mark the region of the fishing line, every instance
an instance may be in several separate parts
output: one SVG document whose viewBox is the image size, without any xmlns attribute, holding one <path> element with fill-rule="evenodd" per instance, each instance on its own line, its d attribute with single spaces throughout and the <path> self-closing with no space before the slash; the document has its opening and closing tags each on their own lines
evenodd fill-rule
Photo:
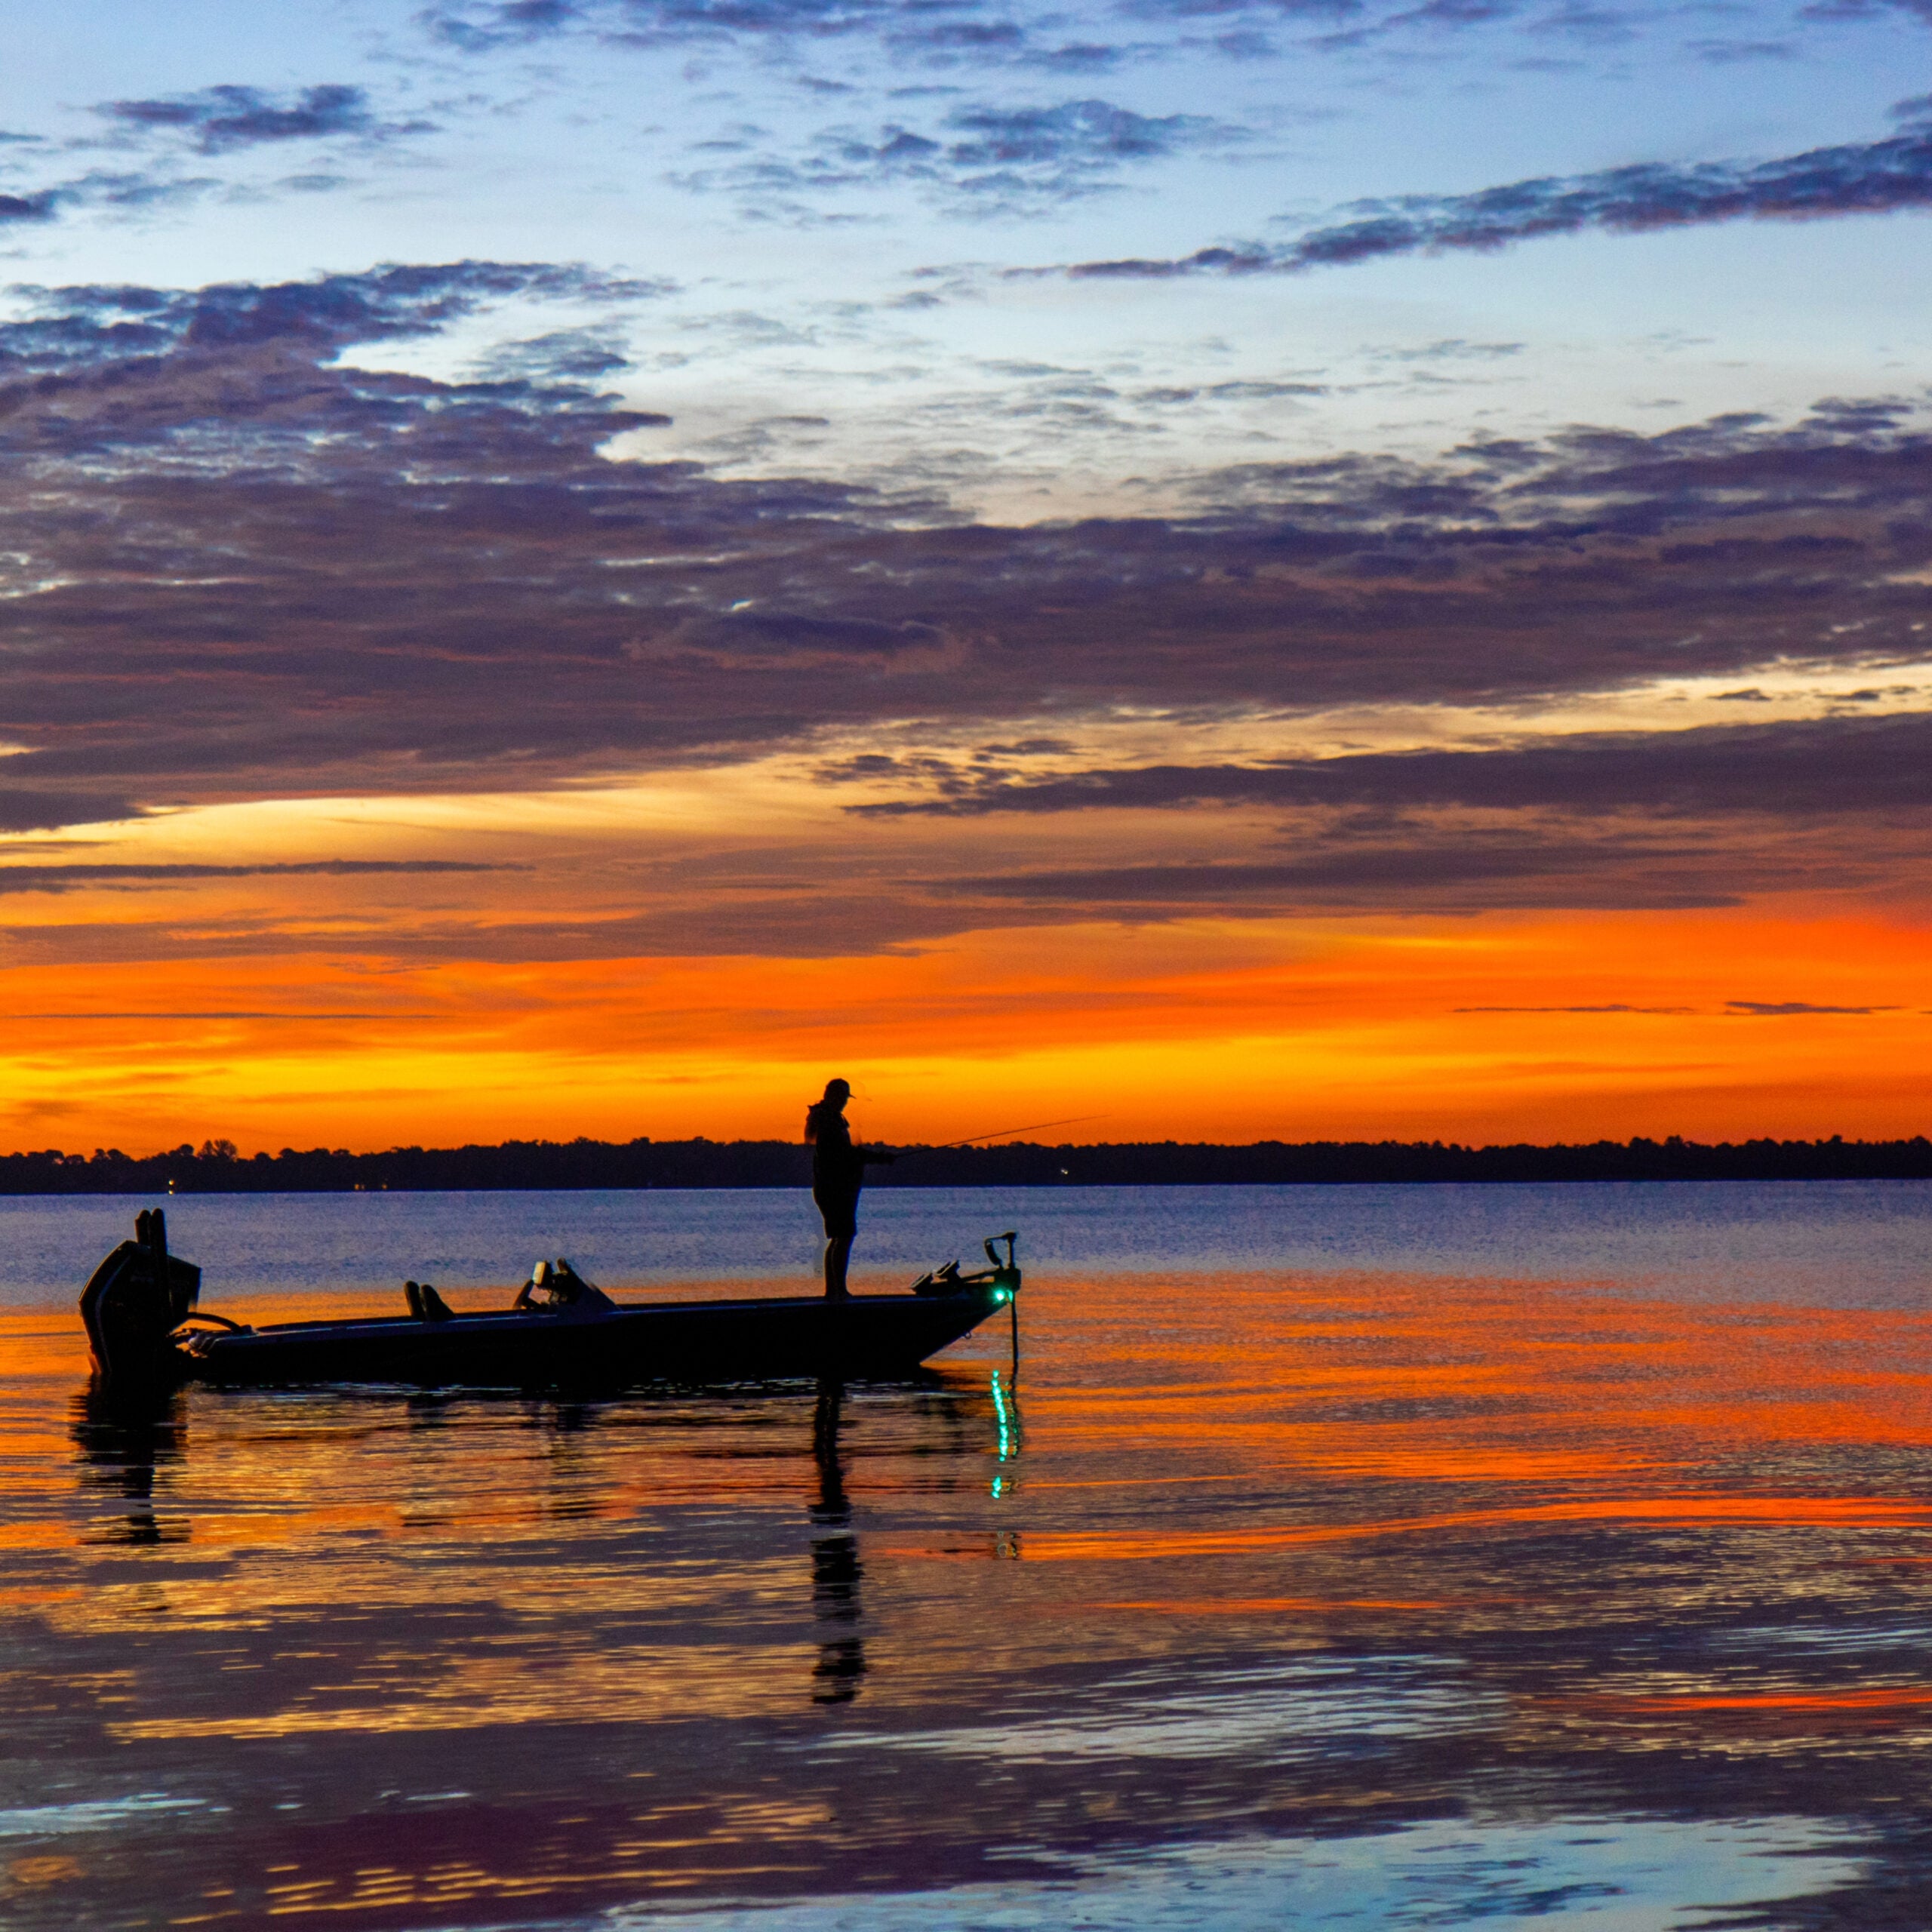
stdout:
<svg viewBox="0 0 1932 1932">
<path fill-rule="evenodd" d="M 1072 1117 L 1008 1128 L 927 1148 L 918 1151 L 938 1151 L 974 1144 L 981 1141 L 1000 1138 L 1003 1135 L 1035 1131 L 1050 1127 L 1081 1123 L 1108 1118 L 1104 1113 L 1093 1115 Z"/>
</svg>

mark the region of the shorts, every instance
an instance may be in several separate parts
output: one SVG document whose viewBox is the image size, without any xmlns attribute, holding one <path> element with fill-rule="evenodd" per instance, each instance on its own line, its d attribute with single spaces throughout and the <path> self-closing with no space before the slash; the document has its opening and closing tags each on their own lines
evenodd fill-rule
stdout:
<svg viewBox="0 0 1932 1932">
<path fill-rule="evenodd" d="M 826 1195 L 814 1191 L 814 1199 L 823 1215 L 826 1237 L 829 1239 L 854 1238 L 857 1232 L 857 1195 Z"/>
</svg>

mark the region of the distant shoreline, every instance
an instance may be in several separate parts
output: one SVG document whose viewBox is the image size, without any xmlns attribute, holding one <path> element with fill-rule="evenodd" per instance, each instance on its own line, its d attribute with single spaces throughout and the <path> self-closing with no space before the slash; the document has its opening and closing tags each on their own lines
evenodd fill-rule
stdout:
<svg viewBox="0 0 1932 1932">
<path fill-rule="evenodd" d="M 899 1164 L 873 1171 L 872 1187 L 1383 1184 L 1932 1179 L 1932 1141 L 1923 1136 L 1887 1141 L 1756 1140 L 1719 1144 L 1638 1138 L 1622 1143 L 1471 1146 L 1440 1142 L 1044 1144 L 1020 1142 L 990 1147 L 903 1149 Z M 112 1149 L 82 1156 L 51 1150 L 0 1155 L 0 1195 L 620 1189 L 801 1187 L 809 1184 L 809 1150 L 780 1140 L 717 1142 L 702 1138 L 678 1141 L 530 1141 L 435 1150 L 410 1146 L 368 1154 L 320 1149 L 242 1158 L 221 1142 L 137 1158 Z"/>
</svg>

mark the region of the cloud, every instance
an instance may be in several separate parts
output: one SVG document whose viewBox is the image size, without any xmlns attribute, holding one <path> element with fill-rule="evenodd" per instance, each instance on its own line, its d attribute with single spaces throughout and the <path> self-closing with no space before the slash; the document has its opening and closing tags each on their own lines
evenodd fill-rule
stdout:
<svg viewBox="0 0 1932 1932">
<path fill-rule="evenodd" d="M 1728 852 L 1721 866 L 1701 843 L 1628 836 L 1562 839 L 1523 830 L 1472 833 L 1466 829 L 1414 827 L 1405 836 L 1324 839 L 1306 856 L 1266 862 L 1226 861 L 1204 856 L 1197 862 L 1027 869 L 925 881 L 930 892 L 979 903 L 986 923 L 997 922 L 1004 903 L 1043 905 L 1067 915 L 1156 919 L 1196 916 L 1247 918 L 1394 911 L 1453 915 L 1501 909 L 1682 910 L 1734 906 L 1780 879 L 1774 857 Z"/>
<path fill-rule="evenodd" d="M 919 21 L 915 17 L 904 26 L 895 28 L 886 36 L 890 44 L 930 53 L 1005 51 L 1019 47 L 1027 37 L 1021 25 L 1010 19 L 980 20 L 960 19 Z"/>
<path fill-rule="evenodd" d="M 511 380 L 535 379 L 549 383 L 595 380 L 630 367 L 620 334 L 611 326 L 552 331 L 499 346 L 486 353 L 479 372 L 491 377 Z"/>
<path fill-rule="evenodd" d="M 755 47 L 767 57 L 816 42 L 863 40 L 891 59 L 926 66 L 1025 67 L 1060 72 L 1102 72 L 1126 61 L 1208 54 L 1240 62 L 1279 59 L 1286 47 L 1298 57 L 1352 51 L 1407 35 L 1437 40 L 1518 21 L 1524 33 L 1598 46 L 1629 42 L 1657 17 L 1633 8 L 1574 3 L 1536 13 L 1521 0 L 1406 0 L 1371 6 L 1364 0 L 1133 0 L 1087 12 L 1018 8 L 976 0 L 436 0 L 416 16 L 419 27 L 444 46 L 476 56 L 525 48 L 564 35 L 583 35 L 608 45 Z M 1710 38 L 1693 50 L 1718 61 L 1775 58 L 1783 42 L 1762 35 Z M 1140 29 L 1131 42 L 1096 38 L 1124 18 Z M 1922 14 L 1932 0 L 1900 0 Z"/>
<path fill-rule="evenodd" d="M 419 14 L 418 20 L 432 35 L 462 51 L 481 53 L 542 39 L 573 28 L 589 29 L 608 38 L 627 38 L 651 45 L 728 38 L 841 35 L 871 29 L 902 14 L 898 0 L 445 0 Z"/>
<path fill-rule="evenodd" d="M 60 1011 L 24 1012 L 14 1016 L 22 1021 L 121 1022 L 132 1020 L 181 1021 L 243 1020 L 259 1022 L 323 1023 L 417 1022 L 445 1018 L 447 1015 L 432 1011 L 414 1012 L 383 1008 L 342 1011 L 313 1011 L 232 1009 L 171 1011 L 150 1009 L 116 1011 L 97 1009 Z"/>
<path fill-rule="evenodd" d="M 353 877 L 383 875 L 472 874 L 525 869 L 521 866 L 480 863 L 421 860 L 393 861 L 330 860 L 326 860 L 233 865 L 180 863 L 94 863 L 0 864 L 0 894 L 64 892 L 96 885 L 193 884 L 216 879 L 304 876 Z"/>
<path fill-rule="evenodd" d="M 903 783 L 929 795 L 847 808 L 859 817 L 889 820 L 1113 810 L 1165 814 L 1166 824 L 1150 830 L 1145 817 L 1081 828 L 1080 844 L 1196 848 L 1158 863 L 1014 869 L 927 884 L 939 896 L 1132 918 L 1240 917 L 1379 911 L 1458 914 L 1500 909 L 1666 909 L 1734 905 L 1769 891 L 1842 894 L 1924 878 L 1924 834 L 1932 824 L 1932 713 L 1885 719 L 1827 719 L 1789 725 L 1589 734 L 1482 751 L 1364 754 L 1269 764 L 1080 772 L 1058 779 L 1012 780 L 985 751 L 964 764 L 938 758 L 827 773 L 833 782 Z M 1617 1006 L 1525 1011 L 1651 1011 Z M 1272 832 L 1255 823 L 1257 811 L 1273 817 Z M 1242 808 L 1241 819 L 1201 811 Z"/>
<path fill-rule="evenodd" d="M 1146 116 L 1102 99 L 1085 98 L 1048 106 L 1009 107 L 980 103 L 955 107 L 931 134 L 895 122 L 870 130 L 834 128 L 817 136 L 804 152 L 793 157 L 771 155 L 685 171 L 672 177 L 678 185 L 697 192 L 727 191 L 761 195 L 789 195 L 906 183 L 928 187 L 958 203 L 1008 207 L 1032 200 L 1068 200 L 1101 191 L 1124 168 L 1183 153 L 1222 149 L 1242 139 L 1241 131 L 1204 116 Z M 750 146 L 752 134 L 728 144 Z"/>
<path fill-rule="evenodd" d="M 1133 16 L 1150 19 L 1208 20 L 1239 14 L 1253 14 L 1281 19 L 1324 21 L 1357 16 L 1364 11 L 1363 0 L 1261 0 L 1258 6 L 1251 0 L 1123 0 L 1121 11 Z"/>
<path fill-rule="evenodd" d="M 124 797 L 106 792 L 53 792 L 26 791 L 10 788 L 0 790 L 0 832 L 11 832 L 53 829 L 76 824 L 115 821 L 138 816 L 138 809 Z"/>
<path fill-rule="evenodd" d="M 23 195 L 0 194 L 0 228 L 14 223 L 49 222 L 71 211 L 91 208 L 124 214 L 191 202 L 224 185 L 214 177 L 155 172 L 97 169 Z M 299 181 L 283 185 L 300 187 Z"/>
<path fill-rule="evenodd" d="M 1105 43 L 1086 42 L 1063 43 L 1057 46 L 1029 50 L 1029 63 L 1048 70 L 1069 72 L 1100 72 L 1118 66 L 1127 57 L 1127 49 Z"/>
<path fill-rule="evenodd" d="M 1799 49 L 1790 42 L 1761 39 L 1706 38 L 1688 42 L 1689 50 L 1701 60 L 1712 65 L 1727 66 L 1796 59 Z"/>
<path fill-rule="evenodd" d="M 1461 195 L 1412 195 L 1353 205 L 1343 211 L 1349 218 L 1312 229 L 1287 244 L 1249 243 L 1205 247 L 1184 257 L 1088 261 L 1064 270 L 1074 277 L 1164 278 L 1203 272 L 1292 273 L 1415 254 L 1494 251 L 1527 239 L 1592 231 L 1626 233 L 1742 219 L 1807 220 L 1857 214 L 1889 213 L 1932 205 L 1932 130 L 1917 126 L 1884 142 L 1820 149 L 1765 162 L 1647 163 L 1568 177 L 1537 177 Z"/>
<path fill-rule="evenodd" d="M 65 195 L 60 189 L 50 189 L 24 195 L 0 192 L 0 224 L 45 222 L 54 219 Z"/>
<path fill-rule="evenodd" d="M 1523 341 L 1473 341 L 1458 337 L 1441 339 L 1429 344 L 1412 346 L 1369 347 L 1364 352 L 1378 363 L 1490 362 L 1512 358 L 1523 352 L 1527 345 Z"/>
<path fill-rule="evenodd" d="M 296 141 L 348 137 L 367 145 L 435 131 L 435 124 L 423 119 L 385 120 L 379 118 L 363 88 L 332 83 L 278 95 L 254 87 L 224 85 L 177 96 L 115 100 L 97 106 L 93 112 L 115 125 L 115 148 L 183 143 L 198 153 L 214 156 Z M 234 183 L 215 174 L 184 175 L 168 156 L 155 155 L 151 164 L 134 168 L 96 168 L 72 178 L 49 182 L 26 192 L 0 193 L 0 226 L 51 221 L 66 213 L 90 209 L 125 216 L 193 201 L 213 192 L 317 192 L 340 187 L 345 177 L 312 169 L 238 190 Z M 85 148 L 101 146 L 94 140 L 72 144 Z"/>
<path fill-rule="evenodd" d="M 1894 1006 L 1818 1004 L 1804 1001 L 1764 1002 L 1733 999 L 1726 1002 L 1724 1011 L 1732 1017 L 1780 1017 L 1810 1015 L 1865 1016 L 1902 1010 Z M 1478 1005 L 1457 1007 L 1451 1011 L 1459 1014 L 1621 1014 L 1676 1016 L 1692 1014 L 1696 1009 L 1684 1006 L 1645 1007 L 1615 1003 L 1604 1004 L 1553 1006 Z"/>
<path fill-rule="evenodd" d="M 574 0 L 489 0 L 488 5 L 437 5 L 426 8 L 417 16 L 418 21 L 432 36 L 466 52 L 488 52 L 506 45 L 521 45 L 559 32 L 582 18 L 586 10 Z"/>
<path fill-rule="evenodd" d="M 212 154 L 266 144 L 345 135 L 382 139 L 434 131 L 434 124 L 420 120 L 385 123 L 373 112 L 365 90 L 356 85 L 325 83 L 279 97 L 255 87 L 232 85 L 216 85 L 192 94 L 155 98 L 119 100 L 101 105 L 95 112 L 130 128 L 178 133 L 189 138 L 199 152 Z"/>
<path fill-rule="evenodd" d="M 648 456 L 654 415 L 598 388 L 614 350 L 596 328 L 531 336 L 475 381 L 442 381 L 338 361 L 349 346 L 423 337 L 500 300 L 644 303 L 659 287 L 558 263 L 396 265 L 295 283 L 42 289 L 0 332 L 0 430 L 16 486 L 0 503 L 0 580 L 10 623 L 9 779 L 24 823 L 221 798 L 523 789 L 851 745 L 934 741 L 1079 745 L 1093 721 L 1134 717 L 1186 743 L 1194 723 L 1375 704 L 1509 703 L 1690 675 L 1744 685 L 1774 660 L 1877 663 L 1923 656 L 1924 570 L 1932 563 L 1932 438 L 1903 405 L 1838 402 L 1791 426 L 1738 416 L 1651 436 L 1599 430 L 1472 444 L 1428 462 L 1355 457 L 1248 466 L 1199 478 L 1194 514 L 1010 528 L 959 518 L 937 497 L 893 497 L 809 475 L 734 481 Z M 1604 737 L 1481 754 L 1380 755 L 1281 767 L 1170 766 L 993 781 L 938 768 L 904 772 L 901 808 L 954 815 L 1221 801 L 1275 811 L 1641 810 L 1679 818 L 1919 811 L 1924 721 L 1878 717 L 1653 740 Z"/>
<path fill-rule="evenodd" d="M 136 356 L 242 355 L 276 343 L 303 356 L 323 357 L 351 346 L 433 334 L 489 303 L 512 298 L 633 301 L 664 294 L 669 285 L 608 275 L 577 264 L 464 262 L 434 265 L 384 265 L 366 272 L 328 275 L 301 282 L 216 284 L 189 291 L 94 285 L 51 291 L 26 285 L 14 292 L 42 308 L 40 316 L 0 325 L 0 369 L 100 373 Z M 141 441 L 140 428 L 130 425 L 131 441 Z"/>
<path fill-rule="evenodd" d="M 1818 1004 L 1804 1001 L 1765 1002 L 1733 999 L 1727 1002 L 1727 1010 L 1734 1015 L 1757 1017 L 1777 1017 L 1821 1014 L 1863 1016 L 1900 1010 L 1894 1007 Z"/>
<path fill-rule="evenodd" d="M 983 104 L 955 110 L 949 123 L 961 135 L 949 149 L 949 158 L 960 168 L 1001 168 L 1044 164 L 1056 166 L 1105 165 L 1165 156 L 1180 149 L 1225 141 L 1230 131 L 1208 118 L 1182 114 L 1149 118 L 1103 100 L 1089 98 L 1052 106 L 999 108 Z"/>
<path fill-rule="evenodd" d="M 605 45 L 646 48 L 737 45 L 759 47 L 765 54 L 818 42 L 864 39 L 891 60 L 931 68 L 974 66 L 1067 73 L 1095 73 L 1172 50 L 1173 36 L 1123 43 L 1093 37 L 1122 13 L 1148 21 L 1189 27 L 1197 10 L 1158 5 L 1108 10 L 1097 17 L 1012 9 L 975 0 L 438 0 L 416 17 L 422 29 L 445 46 L 478 56 L 528 46 L 567 33 L 592 36 Z M 1235 28 L 1204 43 L 1234 58 L 1253 58 L 1272 45 L 1254 28 Z M 1354 0 L 1294 11 L 1329 20 L 1349 10 Z M 1196 36 L 1183 32 L 1180 46 L 1201 45 Z"/>
<path fill-rule="evenodd" d="M 856 804 L 845 809 L 861 817 L 979 817 L 994 813 L 1051 814 L 1100 808 L 1170 810 L 1211 806 L 1421 810 L 1446 808 L 1601 814 L 1635 810 L 1654 817 L 1698 817 L 1749 811 L 1792 818 L 1932 809 L 1932 712 L 1641 732 L 1575 734 L 1501 749 L 1365 753 L 1269 764 L 1171 765 L 1084 771 L 1063 777 L 1017 779 L 986 767 L 941 768 L 934 796 Z"/>
</svg>

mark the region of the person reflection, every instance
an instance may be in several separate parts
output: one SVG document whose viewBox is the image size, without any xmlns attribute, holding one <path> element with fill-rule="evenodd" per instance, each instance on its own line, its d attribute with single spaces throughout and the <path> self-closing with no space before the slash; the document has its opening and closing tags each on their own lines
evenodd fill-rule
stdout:
<svg viewBox="0 0 1932 1932">
<path fill-rule="evenodd" d="M 186 1539 L 185 1521 L 163 1524 L 155 1514 L 155 1498 L 157 1468 L 177 1461 L 185 1451 L 185 1434 L 177 1392 L 125 1394 L 96 1380 L 75 1401 L 72 1427 L 82 1487 L 116 1490 L 131 1505 L 122 1521 L 106 1530 L 102 1540 L 141 1547 Z"/>
<path fill-rule="evenodd" d="M 817 1472 L 817 1495 L 810 1512 L 813 1523 L 834 1533 L 815 1537 L 812 1546 L 813 1601 L 815 1619 L 825 1628 L 813 1675 L 813 1702 L 826 1704 L 846 1703 L 857 1697 L 867 1666 L 863 1639 L 854 1627 L 863 1614 L 859 1592 L 863 1571 L 844 1486 L 838 1438 L 844 1389 L 835 1380 L 820 1383 L 814 1420 L 814 1456 Z"/>
</svg>

